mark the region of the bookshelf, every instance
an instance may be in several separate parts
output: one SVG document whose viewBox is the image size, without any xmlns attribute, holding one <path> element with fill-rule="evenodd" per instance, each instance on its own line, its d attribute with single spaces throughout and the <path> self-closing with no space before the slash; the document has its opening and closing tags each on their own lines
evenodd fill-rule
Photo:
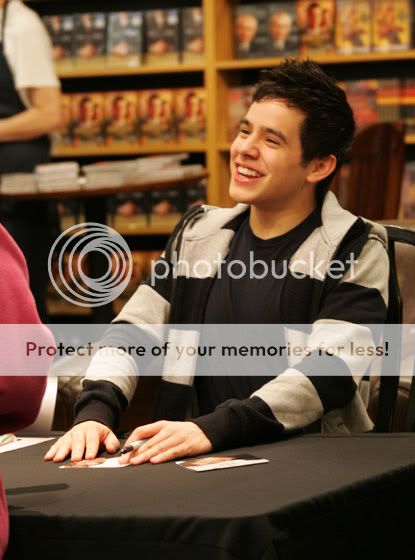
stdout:
<svg viewBox="0 0 415 560">
<path fill-rule="evenodd" d="M 81 85 L 85 79 L 90 82 L 108 77 L 114 78 L 107 86 L 107 90 L 117 89 L 117 81 L 135 77 L 139 80 L 162 77 L 164 87 L 169 87 L 170 81 L 175 87 L 189 76 L 195 76 L 198 84 L 206 89 L 207 97 L 207 142 L 194 144 L 153 144 L 134 146 L 120 146 L 62 147 L 54 151 L 53 156 L 57 158 L 73 158 L 139 155 L 146 154 L 187 152 L 203 156 L 209 174 L 208 203 L 218 205 L 233 205 L 227 194 L 229 178 L 228 164 L 230 143 L 227 136 L 228 91 L 230 87 L 246 84 L 246 76 L 257 76 L 260 69 L 277 64 L 283 59 L 272 57 L 237 59 L 233 57 L 232 11 L 235 4 L 234 0 L 164 0 L 156 5 L 151 0 L 144 0 L 138 9 L 146 10 L 154 8 L 178 8 L 195 5 L 201 5 L 204 15 L 205 64 L 145 65 L 135 68 L 90 67 L 66 70 L 59 73 L 65 92 L 72 80 Z M 410 75 L 411 60 L 415 60 L 415 49 L 386 53 L 375 52 L 340 56 L 334 53 L 312 56 L 316 61 L 325 66 L 346 69 L 359 68 L 362 76 L 362 68 L 372 68 L 372 64 L 393 69 L 395 61 L 398 65 L 406 64 Z M 111 10 L 92 0 L 73 5 L 66 0 L 31 0 L 30 4 L 41 14 L 60 13 L 69 13 L 79 11 Z M 136 3 L 125 0 L 110 9 L 137 9 Z M 408 136 L 407 145 L 415 145 L 415 136 Z M 146 88 L 137 80 L 137 89 Z M 73 85 L 69 86 L 69 91 L 75 91 Z M 397 75 L 402 70 L 400 66 L 396 70 Z"/>
</svg>

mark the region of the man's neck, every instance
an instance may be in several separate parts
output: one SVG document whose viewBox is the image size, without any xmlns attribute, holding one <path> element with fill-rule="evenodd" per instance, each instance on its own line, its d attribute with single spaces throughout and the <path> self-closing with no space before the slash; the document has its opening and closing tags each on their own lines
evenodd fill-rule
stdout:
<svg viewBox="0 0 415 560">
<path fill-rule="evenodd" d="M 302 222 L 312 213 L 316 206 L 316 201 L 312 199 L 307 203 L 302 205 L 282 207 L 277 209 L 273 208 L 265 208 L 252 205 L 250 209 L 250 225 L 253 232 L 256 236 L 262 239 L 268 239 L 282 235 L 290 231 Z"/>
</svg>

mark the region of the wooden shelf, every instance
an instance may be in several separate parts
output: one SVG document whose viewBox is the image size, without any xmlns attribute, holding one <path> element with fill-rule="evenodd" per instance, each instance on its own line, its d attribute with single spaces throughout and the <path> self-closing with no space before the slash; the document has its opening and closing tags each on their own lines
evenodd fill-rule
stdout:
<svg viewBox="0 0 415 560">
<path fill-rule="evenodd" d="M 123 236 L 139 236 L 166 235 L 170 235 L 175 227 L 166 225 L 167 226 L 160 226 L 156 227 L 150 226 L 146 226 L 130 228 L 126 227 L 114 227 L 113 229 Z"/>
<path fill-rule="evenodd" d="M 224 142 L 218 144 L 218 150 L 221 152 L 229 152 L 231 147 L 231 142 Z"/>
<path fill-rule="evenodd" d="M 113 146 L 101 145 L 81 146 L 75 147 L 71 146 L 55 148 L 52 151 L 52 157 L 57 158 L 95 157 L 103 157 L 115 155 L 130 155 L 151 154 L 174 153 L 186 152 L 199 153 L 206 151 L 206 145 L 202 143 L 181 144 L 177 143 L 168 144 L 168 143 L 156 143 L 154 144 L 132 145 L 111 145 Z"/>
<path fill-rule="evenodd" d="M 89 67 L 81 67 L 65 70 L 59 70 L 58 73 L 59 78 L 66 79 L 93 77 L 121 76 L 126 75 L 140 75 L 163 74 L 169 73 L 174 74 L 199 72 L 203 72 L 205 68 L 204 65 L 197 65 L 181 64 L 183 65 L 157 66 L 148 66 L 144 65 L 137 67 Z"/>
<path fill-rule="evenodd" d="M 300 55 L 299 58 L 304 59 L 311 58 L 315 61 L 321 64 L 340 64 L 372 62 L 377 61 L 383 62 L 401 60 L 410 60 L 415 59 L 415 49 L 389 53 L 374 53 L 346 55 L 329 54 L 313 55 Z M 217 61 L 216 66 L 217 70 L 232 70 L 253 69 L 274 66 L 284 60 L 283 58 L 273 57 L 267 57 L 263 58 L 241 59 L 236 59 Z"/>
</svg>

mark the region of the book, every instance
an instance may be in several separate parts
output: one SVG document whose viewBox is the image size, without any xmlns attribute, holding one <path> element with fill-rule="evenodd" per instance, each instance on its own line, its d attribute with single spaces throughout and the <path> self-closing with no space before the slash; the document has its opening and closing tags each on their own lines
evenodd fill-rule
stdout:
<svg viewBox="0 0 415 560">
<path fill-rule="evenodd" d="M 94 13 L 88 12 L 89 13 L 75 14 L 74 19 L 74 50 L 76 66 L 85 67 L 97 67 L 105 65 L 106 61 L 105 57 L 106 51 L 106 14 L 101 12 Z"/>
<path fill-rule="evenodd" d="M 174 100 L 173 91 L 165 89 L 157 90 L 145 90 L 140 92 L 139 100 L 140 130 L 140 138 L 141 142 L 173 142 L 175 139 L 175 123 L 173 107 Z"/>
<path fill-rule="evenodd" d="M 72 125 L 73 142 L 75 146 L 86 145 L 90 146 L 92 145 L 103 144 L 104 136 L 104 116 L 103 112 L 104 106 L 104 94 L 100 93 L 84 93 L 80 94 L 72 94 L 71 98 L 72 102 L 71 105 Z"/>
<path fill-rule="evenodd" d="M 382 52 L 389 52 L 409 49 L 411 44 L 411 13 L 409 0 L 373 0 L 373 47 L 375 51 Z"/>
<path fill-rule="evenodd" d="M 148 209 L 150 196 L 144 192 L 129 193 L 120 194 L 110 198 L 108 205 L 109 225 L 122 234 L 132 233 L 138 228 L 144 227 L 148 225 Z"/>
<path fill-rule="evenodd" d="M 376 96 L 376 103 L 380 121 L 385 122 L 395 122 L 400 120 L 401 114 L 400 106 L 401 104 L 401 80 L 397 78 L 395 79 L 389 79 L 379 80 Z"/>
<path fill-rule="evenodd" d="M 415 219 L 415 162 L 408 162 L 405 166 L 404 176 L 403 178 L 401 195 L 399 213 L 399 219 Z"/>
<path fill-rule="evenodd" d="M 300 50 L 302 54 L 313 54 L 334 52 L 334 0 L 297 0 L 297 19 L 300 31 Z"/>
<path fill-rule="evenodd" d="M 134 11 L 135 12 L 122 11 L 118 12 L 113 12 L 108 15 L 107 48 L 107 61 L 109 66 L 121 67 L 138 67 L 142 62 L 143 34 L 143 17 L 142 12 Z"/>
<path fill-rule="evenodd" d="M 297 54 L 299 49 L 299 35 L 297 21 L 295 4 L 291 2 L 274 3 L 268 5 L 267 27 L 268 35 L 268 45 L 267 56 L 278 56 L 282 57 Z"/>
<path fill-rule="evenodd" d="M 53 51 L 53 56 L 57 72 L 61 71 L 73 69 L 74 65 L 74 47 L 73 43 L 74 29 L 74 15 L 52 15 L 50 16 L 44 16 L 43 20 L 51 38 Z"/>
<path fill-rule="evenodd" d="M 348 81 L 346 91 L 347 98 L 352 108 L 357 128 L 358 128 L 379 122 L 379 113 L 378 113 L 376 100 L 378 84 L 378 80 L 359 80 L 355 81 Z"/>
<path fill-rule="evenodd" d="M 240 124 L 241 119 L 244 117 L 252 101 L 252 96 L 256 87 L 252 86 L 243 86 L 241 87 L 233 87 L 228 90 L 228 117 L 227 136 L 229 141 L 233 141 L 239 132 Z"/>
<path fill-rule="evenodd" d="M 64 147 L 71 146 L 73 141 L 73 129 L 72 106 L 72 96 L 67 94 L 61 94 L 61 121 L 59 129 L 52 133 L 52 141 L 54 149 L 58 149 Z"/>
<path fill-rule="evenodd" d="M 182 48 L 181 59 L 184 64 L 194 64 L 203 63 L 204 59 L 204 42 L 203 19 L 203 10 L 199 7 L 190 7 L 181 9 L 181 42 Z"/>
<path fill-rule="evenodd" d="M 267 25 L 268 19 L 268 4 L 245 4 L 235 6 L 233 14 L 234 53 L 236 58 L 251 58 L 267 56 L 269 42 Z"/>
<path fill-rule="evenodd" d="M 151 206 L 150 223 L 151 227 L 168 226 L 174 227 L 180 219 L 185 209 L 184 189 L 171 189 L 169 190 L 155 190 L 151 191 Z"/>
<path fill-rule="evenodd" d="M 146 32 L 145 37 L 145 60 L 147 64 L 154 65 L 170 65 L 179 63 L 179 9 L 169 9 L 165 10 L 159 9 L 144 12 Z"/>
<path fill-rule="evenodd" d="M 118 145 L 126 144 L 124 145 L 138 144 L 138 99 L 137 92 L 133 91 L 119 91 L 117 92 L 110 92 L 105 94 L 104 103 L 105 129 L 105 141 L 107 145 L 120 144 Z"/>
<path fill-rule="evenodd" d="M 192 88 L 190 89 L 180 89 L 175 91 L 175 108 L 177 132 L 177 137 L 180 142 L 190 142 L 194 141 L 199 142 L 206 140 L 206 93 L 204 88 Z"/>
<path fill-rule="evenodd" d="M 336 24 L 335 37 L 336 51 L 342 55 L 357 53 L 365 53 L 370 51 L 371 47 L 371 29 L 372 25 L 371 16 L 371 0 L 337 0 L 336 7 Z"/>
</svg>

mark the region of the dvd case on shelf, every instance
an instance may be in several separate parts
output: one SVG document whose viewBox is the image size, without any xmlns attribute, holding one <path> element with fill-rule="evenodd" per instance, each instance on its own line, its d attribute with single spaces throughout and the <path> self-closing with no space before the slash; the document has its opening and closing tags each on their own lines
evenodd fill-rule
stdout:
<svg viewBox="0 0 415 560">
<path fill-rule="evenodd" d="M 142 63 L 143 33 L 143 16 L 142 12 L 136 11 L 132 12 L 124 11 L 113 12 L 108 15 L 107 48 L 107 61 L 109 66 L 114 67 L 139 67 Z"/>
<path fill-rule="evenodd" d="M 138 144 L 138 97 L 136 91 L 118 91 L 116 92 L 109 92 L 105 94 L 104 105 L 105 127 L 105 141 L 107 145 L 124 145 Z"/>
<path fill-rule="evenodd" d="M 172 90 L 162 89 L 150 90 L 141 91 L 139 96 L 140 118 L 140 138 L 142 142 L 173 142 L 175 139 L 174 106 L 174 98 Z"/>
<path fill-rule="evenodd" d="M 338 54 L 343 55 L 358 53 L 366 53 L 370 51 L 371 47 L 371 30 L 372 26 L 371 13 L 371 0 L 337 0 L 336 7 L 336 25 L 335 36 L 336 50 Z"/>
<path fill-rule="evenodd" d="M 297 0 L 297 19 L 300 31 L 300 51 L 304 54 L 317 54 L 334 52 L 334 0 Z"/>
<path fill-rule="evenodd" d="M 146 33 L 145 37 L 145 60 L 147 64 L 156 65 L 171 65 L 179 63 L 179 9 L 159 9 L 144 12 L 145 18 Z"/>
<path fill-rule="evenodd" d="M 182 62 L 186 64 L 201 64 L 204 60 L 204 38 L 203 23 L 204 21 L 202 8 L 198 7 L 190 7 L 181 9 L 181 32 L 182 54 Z"/>
<path fill-rule="evenodd" d="M 411 45 L 411 9 L 409 0 L 373 0 L 372 8 L 373 10 L 373 47 L 375 51 L 382 52 L 389 52 L 409 49 Z"/>
<path fill-rule="evenodd" d="M 267 56 L 277 56 L 281 57 L 298 54 L 299 46 L 299 34 L 298 30 L 295 3 L 286 1 L 281 3 L 272 3 L 268 5 L 267 25 L 268 37 L 268 45 Z"/>
<path fill-rule="evenodd" d="M 71 97 L 71 109 L 73 142 L 75 146 L 87 146 L 103 144 L 104 136 L 104 116 L 103 112 L 104 106 L 104 94 L 100 93 L 85 93 L 81 94 L 73 94 Z"/>
<path fill-rule="evenodd" d="M 268 48 L 268 31 L 267 27 L 268 15 L 268 4 L 245 4 L 235 6 L 233 14 L 234 53 L 236 58 L 251 58 L 267 56 Z"/>
<path fill-rule="evenodd" d="M 52 15 L 50 16 L 44 16 L 43 19 L 52 41 L 53 55 L 57 71 L 62 71 L 74 69 L 74 62 L 73 58 L 74 54 L 74 15 Z"/>
<path fill-rule="evenodd" d="M 190 89 L 180 89 L 175 91 L 175 108 L 177 132 L 177 138 L 179 142 L 203 142 L 206 138 L 206 97 L 204 88 L 192 88 Z"/>
<path fill-rule="evenodd" d="M 98 12 L 94 13 L 88 12 L 89 13 L 75 14 L 74 19 L 74 45 L 75 65 L 81 67 L 104 66 L 106 62 L 106 14 L 102 12 Z"/>
</svg>

